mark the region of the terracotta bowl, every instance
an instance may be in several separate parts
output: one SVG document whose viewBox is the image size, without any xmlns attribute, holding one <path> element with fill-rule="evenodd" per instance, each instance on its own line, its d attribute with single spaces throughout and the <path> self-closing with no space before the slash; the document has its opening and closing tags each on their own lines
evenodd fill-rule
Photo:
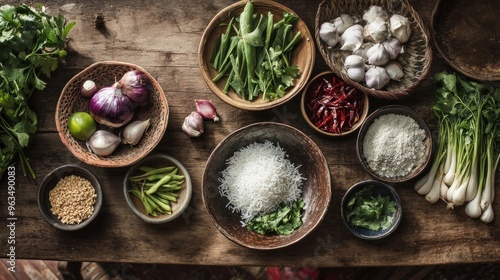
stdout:
<svg viewBox="0 0 500 280">
<path fill-rule="evenodd" d="M 162 138 L 165 132 L 168 123 L 169 109 L 165 95 L 161 87 L 155 79 L 144 69 L 139 66 L 129 63 L 113 61 L 96 62 L 73 77 L 64 87 L 57 104 L 55 116 L 55 120 L 58 132 L 61 140 L 71 153 L 80 160 L 90 165 L 102 167 L 122 167 L 132 165 L 147 155 L 155 148 Z M 93 80 L 99 88 L 106 86 L 110 86 L 126 72 L 132 70 L 139 70 L 146 74 L 151 82 L 150 93 L 151 103 L 143 108 L 136 108 L 135 114 L 133 120 L 143 120 L 150 119 L 150 126 L 138 144 L 134 146 L 128 145 L 119 145 L 115 151 L 109 156 L 103 157 L 90 152 L 86 146 L 85 141 L 79 141 L 70 134 L 68 127 L 68 119 L 72 113 L 80 111 L 89 112 L 88 105 L 90 98 L 81 95 L 80 90 L 83 83 L 87 80 Z M 120 132 L 115 129 L 116 135 Z"/>
<path fill-rule="evenodd" d="M 367 180 L 355 184 L 345 193 L 341 201 L 341 216 L 344 224 L 353 235 L 361 239 L 368 240 L 379 240 L 387 237 L 393 233 L 398 227 L 401 221 L 403 209 L 400 197 L 393 187 L 383 182 L 372 180 Z M 385 229 L 373 230 L 353 225 L 347 221 L 347 216 L 349 212 L 349 203 L 351 198 L 358 192 L 368 187 L 372 187 L 371 195 L 375 197 L 379 195 L 383 197 L 388 197 L 396 203 L 396 211 L 393 215 L 392 221 L 389 227 Z"/>
<path fill-rule="evenodd" d="M 73 164 L 69 164 L 58 167 L 45 176 L 37 192 L 37 203 L 42 216 L 49 224 L 60 230 L 71 231 L 79 230 L 89 225 L 97 216 L 100 211 L 103 201 L 103 196 L 100 183 L 96 176 L 89 170 L 79 165 Z M 63 223 L 61 221 L 57 216 L 52 213 L 51 208 L 51 203 L 49 199 L 49 194 L 51 190 L 55 188 L 56 184 L 62 179 L 71 175 L 75 175 L 86 179 L 91 183 L 95 190 L 96 195 L 96 200 L 94 204 L 94 210 L 92 216 L 80 223 L 71 225 Z"/>
<path fill-rule="evenodd" d="M 300 19 L 294 24 L 293 33 L 300 31 L 302 35 L 302 39 L 294 48 L 290 62 L 291 65 L 297 65 L 301 73 L 299 78 L 294 81 L 294 86 L 288 89 L 283 97 L 271 101 L 263 100 L 261 95 L 251 101 L 246 100 L 242 98 L 235 92 L 231 89 L 227 94 L 223 92 L 226 79 L 225 78 L 216 83 L 211 80 L 219 73 L 212 67 L 211 60 L 211 56 L 214 46 L 219 39 L 221 34 L 225 33 L 227 25 L 231 17 L 239 15 L 243 10 L 247 2 L 245 1 L 239 1 L 220 11 L 211 21 L 203 33 L 199 49 L 199 62 L 203 78 L 215 95 L 228 104 L 240 109 L 252 111 L 266 110 L 281 105 L 296 96 L 306 84 L 312 71 L 315 60 L 315 46 L 314 39 L 304 21 Z M 274 1 L 262 0 L 253 0 L 254 12 L 266 15 L 269 11 L 273 13 L 275 22 L 283 18 L 284 11 L 298 15 L 287 7 Z"/>
<path fill-rule="evenodd" d="M 426 123 L 419 115 L 409 108 L 405 106 L 395 105 L 388 105 L 377 110 L 370 114 L 362 125 L 358 134 L 356 146 L 358 157 L 364 168 L 372 177 L 385 182 L 395 183 L 406 182 L 420 175 L 427 167 L 431 161 L 432 151 L 432 135 Z M 367 132 L 372 124 L 380 117 L 388 114 L 392 114 L 408 116 L 409 117 L 416 121 L 420 129 L 424 130 L 425 138 L 423 141 L 425 146 L 423 159 L 420 165 L 413 167 L 407 175 L 398 177 L 386 177 L 373 170 L 368 163 L 365 157 L 363 142 Z M 388 139 L 386 141 L 392 141 L 394 140 Z"/>
<path fill-rule="evenodd" d="M 155 153 L 149 155 L 132 166 L 127 172 L 124 178 L 123 185 L 123 191 L 125 199 L 132 212 L 145 222 L 152 224 L 158 224 L 170 222 L 182 215 L 189 205 L 192 195 L 192 185 L 191 178 L 188 171 L 181 163 L 181 162 L 169 155 Z M 157 168 L 172 166 L 175 166 L 178 170 L 177 174 L 185 177 L 182 185 L 182 189 L 178 191 L 178 195 L 177 202 L 172 202 L 171 204 L 172 214 L 169 215 L 165 214 L 159 215 L 155 217 L 147 214 L 144 205 L 136 196 L 133 195 L 128 191 L 132 188 L 129 177 L 143 173 L 138 169 L 142 166 L 147 166 Z"/>
<path fill-rule="evenodd" d="M 295 128 L 288 125 L 268 122 L 263 122 L 250 125 L 237 130 L 230 134 L 219 143 L 211 154 L 205 166 L 202 182 L 202 195 L 204 204 L 212 222 L 221 233 L 230 240 L 245 247 L 256 249 L 265 250 L 280 248 L 296 243 L 313 231 L 321 222 L 329 206 L 331 195 L 331 180 L 329 168 L 325 158 L 318 146 L 308 137 L 303 133 Z M 262 143 L 268 140 L 282 147 L 287 154 L 289 160 L 297 166 L 300 166 L 299 171 L 306 179 L 302 187 L 302 197 L 305 202 L 305 212 L 302 219 L 303 224 L 290 235 L 264 235 L 253 232 L 242 226 L 239 213 L 234 213 L 226 207 L 228 200 L 219 194 L 219 178 L 226 167 L 226 160 L 243 147 L 256 142 Z"/>
<path fill-rule="evenodd" d="M 313 123 L 312 118 L 313 113 L 309 107 L 308 104 L 311 99 L 311 94 L 318 86 L 325 79 L 331 82 L 333 78 L 340 79 L 336 76 L 334 72 L 330 71 L 326 71 L 319 74 L 312 78 L 306 86 L 302 94 L 300 106 L 302 115 L 309 126 L 316 132 L 322 135 L 334 137 L 337 136 L 344 136 L 352 133 L 358 130 L 365 120 L 368 114 L 369 110 L 369 96 L 365 93 L 354 88 L 362 97 L 363 103 L 362 111 L 359 114 L 359 119 L 357 119 L 349 130 L 344 130 L 339 133 L 334 133 L 326 131 L 320 128 Z"/>
</svg>

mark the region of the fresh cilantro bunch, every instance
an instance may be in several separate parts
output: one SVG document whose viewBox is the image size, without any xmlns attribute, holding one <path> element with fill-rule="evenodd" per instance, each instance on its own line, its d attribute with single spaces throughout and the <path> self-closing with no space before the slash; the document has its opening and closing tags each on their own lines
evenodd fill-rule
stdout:
<svg viewBox="0 0 500 280">
<path fill-rule="evenodd" d="M 301 219 L 303 210 L 305 203 L 301 197 L 291 205 L 285 205 L 281 207 L 277 210 L 271 213 L 253 218 L 250 222 L 247 223 L 246 227 L 250 230 L 254 231 L 261 234 L 274 234 L 285 235 L 290 234 L 296 229 L 302 225 L 302 221 Z"/>
<path fill-rule="evenodd" d="M 348 202 L 347 206 L 346 217 L 347 222 L 351 225 L 377 231 L 387 229 L 392 223 L 396 209 L 396 202 L 389 197 L 378 194 L 377 196 L 373 196 L 372 191 L 372 185 L 359 191 L 352 196 Z"/>
<path fill-rule="evenodd" d="M 35 175 L 23 151 L 28 144 L 32 135 L 37 131 L 37 116 L 28 106 L 29 99 L 35 90 L 43 90 L 46 85 L 44 78 L 50 78 L 50 74 L 58 67 L 59 59 L 63 58 L 68 54 L 64 49 L 67 35 L 75 24 L 74 22 L 68 23 L 62 15 L 56 17 L 46 14 L 44 6 L 38 5 L 36 8 L 24 4 L 16 6 L 6 5 L 0 6 L 0 153 L 0 180 L 9 165 L 13 162 L 14 158 L 18 155 L 25 175 L 29 172 L 34 179 Z"/>
</svg>

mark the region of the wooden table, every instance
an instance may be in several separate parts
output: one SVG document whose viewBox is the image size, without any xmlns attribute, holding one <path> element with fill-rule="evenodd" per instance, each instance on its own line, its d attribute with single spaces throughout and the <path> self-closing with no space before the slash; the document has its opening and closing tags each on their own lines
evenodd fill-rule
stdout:
<svg viewBox="0 0 500 280">
<path fill-rule="evenodd" d="M 15 255 L 19 259 L 50 259 L 75 261 L 128 262 L 177 264 L 236 265 L 381 266 L 422 265 L 500 261 L 500 230 L 497 219 L 490 224 L 468 218 L 463 209 L 447 210 L 444 203 L 430 204 L 414 191 L 412 183 L 395 186 L 402 198 L 404 210 L 403 220 L 397 232 L 382 243 L 374 244 L 361 241 L 350 235 L 341 222 L 339 204 L 343 194 L 353 183 L 370 178 L 358 162 L 355 151 L 355 135 L 336 139 L 325 138 L 316 134 L 308 127 L 300 114 L 298 97 L 278 108 L 263 112 L 240 111 L 222 102 L 212 94 L 202 78 L 198 64 L 198 47 L 202 33 L 213 16 L 220 10 L 234 2 L 229 0 L 199 1 L 190 0 L 96 1 L 76 0 L 72 2 L 41 0 L 51 14 L 61 13 L 69 20 L 78 23 L 70 34 L 68 64 L 61 65 L 48 82 L 46 89 L 32 96 L 31 105 L 39 118 L 39 129 L 26 152 L 38 178 L 32 180 L 21 175 L 21 169 L 17 165 Z M 193 179 L 194 193 L 190 206 L 183 216 L 175 221 L 164 225 L 148 225 L 137 218 L 127 206 L 122 193 L 122 181 L 126 168 L 110 169 L 97 168 L 80 163 L 65 147 L 60 140 L 55 127 L 54 112 L 60 92 L 69 79 L 91 63 L 105 60 L 118 60 L 137 64 L 148 70 L 163 87 L 170 107 L 170 116 L 166 133 L 156 150 L 176 157 L 187 167 Z M 308 134 L 321 148 L 329 163 L 333 179 L 331 205 L 320 227 L 305 239 L 290 247 L 269 251 L 261 251 L 244 248 L 230 241 L 218 232 L 208 217 L 201 198 L 201 180 L 205 162 L 216 145 L 231 132 L 238 128 L 258 121 L 274 121 L 293 125 Z M 36 201 L 37 188 L 44 176 L 56 167 L 69 163 L 81 164 L 96 173 L 103 185 L 104 203 L 99 217 L 86 229 L 76 232 L 62 232 L 47 224 L 39 212 Z M 210 98 L 215 103 L 222 121 L 218 123 L 207 122 L 204 136 L 197 139 L 188 138 L 181 130 L 182 121 L 194 108 L 194 98 Z M 431 80 L 426 80 L 410 98 L 402 101 L 390 101 L 371 99 L 373 105 L 370 112 L 387 103 L 408 105 L 422 116 L 436 135 L 436 123 L 430 108 L 435 100 Z M 280 1 L 304 19 L 312 32 L 319 0 Z M 4 259 L 11 249 L 7 245 L 7 224 L 6 177 L 0 183 L 0 209 L 2 224 L 0 228 L 0 251 Z M 411 0 L 428 27 L 434 0 Z M 102 33 L 94 27 L 94 18 L 98 13 L 104 16 L 107 32 Z M 313 75 L 328 69 L 318 51 Z M 430 75 L 446 67 L 436 54 Z M 496 193 L 495 214 L 500 215 L 500 192 Z M 22 2 L 7 0 L 11 5 Z"/>
</svg>

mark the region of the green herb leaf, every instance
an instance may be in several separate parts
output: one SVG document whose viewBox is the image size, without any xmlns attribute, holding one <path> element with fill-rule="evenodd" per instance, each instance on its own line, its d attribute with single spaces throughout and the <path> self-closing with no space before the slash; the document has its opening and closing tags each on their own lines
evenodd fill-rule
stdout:
<svg viewBox="0 0 500 280">
<path fill-rule="evenodd" d="M 290 205 L 281 205 L 279 209 L 271 213 L 253 218 L 246 226 L 249 230 L 254 231 L 261 234 L 273 234 L 284 235 L 291 234 L 295 230 L 303 224 L 301 219 L 303 210 L 305 203 L 302 198 L 301 198 Z"/>
</svg>

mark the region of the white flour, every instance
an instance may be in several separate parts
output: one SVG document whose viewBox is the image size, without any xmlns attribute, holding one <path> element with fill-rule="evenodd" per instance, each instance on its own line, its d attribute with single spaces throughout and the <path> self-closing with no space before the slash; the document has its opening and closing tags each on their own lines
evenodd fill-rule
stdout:
<svg viewBox="0 0 500 280">
<path fill-rule="evenodd" d="M 425 131 L 421 129 L 415 120 L 407 116 L 394 114 L 388 114 L 375 119 L 374 123 L 369 127 L 363 142 L 363 154 L 371 169 L 380 176 L 391 178 L 404 176 L 410 173 L 413 169 L 421 164 L 424 159 L 425 147 Z"/>
</svg>

